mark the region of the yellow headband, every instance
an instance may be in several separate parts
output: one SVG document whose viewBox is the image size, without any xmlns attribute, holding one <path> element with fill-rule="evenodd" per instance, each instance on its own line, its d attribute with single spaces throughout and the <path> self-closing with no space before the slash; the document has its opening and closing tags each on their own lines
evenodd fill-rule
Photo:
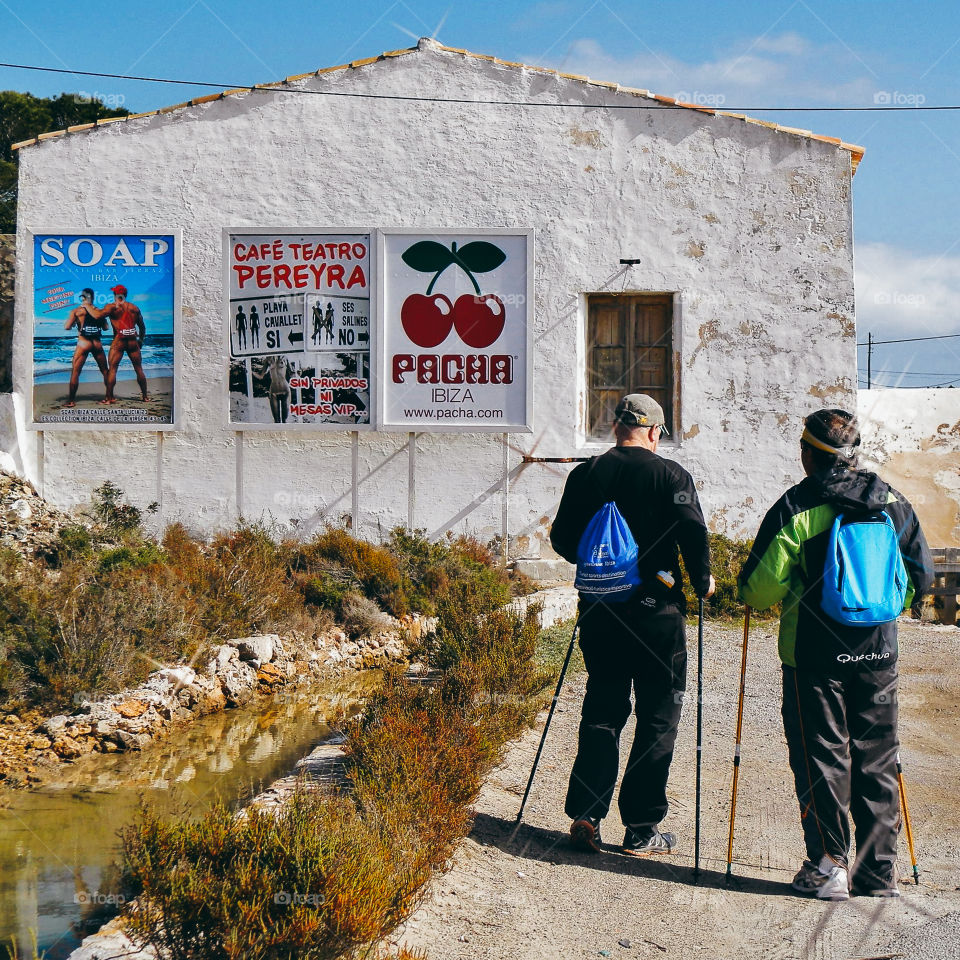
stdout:
<svg viewBox="0 0 960 960">
<path fill-rule="evenodd" d="M 854 453 L 854 445 L 850 445 L 839 448 L 833 447 L 816 437 L 805 427 L 801 437 L 802 441 L 819 450 L 836 456 L 840 456 L 850 459 Z"/>
</svg>

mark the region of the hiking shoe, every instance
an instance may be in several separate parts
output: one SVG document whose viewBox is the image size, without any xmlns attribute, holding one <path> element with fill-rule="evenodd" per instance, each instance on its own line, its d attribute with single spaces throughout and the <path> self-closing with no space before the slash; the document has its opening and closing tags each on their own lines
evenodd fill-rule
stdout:
<svg viewBox="0 0 960 960">
<path fill-rule="evenodd" d="M 792 888 L 800 893 L 815 896 L 819 899 L 833 901 L 846 901 L 849 897 L 847 868 L 840 866 L 824 854 L 818 866 L 806 859 L 791 884 Z"/>
<path fill-rule="evenodd" d="M 603 852 L 600 830 L 600 819 L 590 817 L 582 817 L 573 822 L 569 830 L 571 844 L 574 848 L 586 852 Z"/>
<path fill-rule="evenodd" d="M 627 855 L 637 857 L 644 857 L 656 854 L 667 854 L 672 853 L 676 845 L 676 838 L 674 834 L 655 831 L 643 833 L 634 832 L 631 828 L 627 828 L 622 848 L 622 852 Z"/>
</svg>

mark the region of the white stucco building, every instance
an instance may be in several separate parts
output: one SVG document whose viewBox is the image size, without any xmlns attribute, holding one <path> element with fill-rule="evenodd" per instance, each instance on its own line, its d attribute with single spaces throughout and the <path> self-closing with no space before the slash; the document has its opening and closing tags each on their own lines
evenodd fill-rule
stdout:
<svg viewBox="0 0 960 960">
<path fill-rule="evenodd" d="M 508 530 L 512 556 L 549 556 L 547 533 L 569 465 L 522 459 L 588 457 L 610 445 L 603 432 L 616 394 L 644 389 L 662 400 L 672 422 L 672 438 L 661 450 L 693 472 L 714 530 L 752 536 L 764 508 L 800 475 L 797 443 L 801 417 L 822 405 L 856 406 L 856 371 L 851 181 L 863 150 L 835 139 L 675 102 L 649 93 L 455 50 L 424 39 L 415 47 L 258 88 L 201 98 L 166 110 L 39 137 L 19 146 L 18 289 L 28 290 L 31 230 L 181 231 L 182 247 L 179 418 L 167 433 L 29 430 L 33 306 L 26 296 L 16 302 L 14 393 L 6 411 L 5 445 L 20 469 L 61 506 L 81 502 L 107 477 L 137 503 L 161 502 L 163 519 L 209 530 L 246 518 L 351 519 L 360 536 L 372 537 L 396 525 L 471 532 L 486 540 Z M 533 231 L 532 430 L 527 433 L 237 431 L 224 416 L 228 374 L 224 343 L 223 229 L 240 227 L 333 228 L 361 225 L 372 230 L 513 228 Z"/>
</svg>

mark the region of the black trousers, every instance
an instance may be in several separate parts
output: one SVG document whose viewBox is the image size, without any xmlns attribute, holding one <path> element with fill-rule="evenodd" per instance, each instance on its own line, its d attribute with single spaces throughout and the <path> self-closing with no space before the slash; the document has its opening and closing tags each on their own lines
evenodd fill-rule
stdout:
<svg viewBox="0 0 960 960">
<path fill-rule="evenodd" d="M 893 884 L 900 817 L 896 757 L 899 748 L 897 732 L 897 665 L 882 669 L 858 669 L 840 679 L 783 666 L 783 721 L 795 782 L 808 858 L 817 864 L 824 854 L 847 867 L 850 842 L 849 815 L 854 820 L 857 857 L 851 876 L 851 886 L 866 891 Z"/>
<path fill-rule="evenodd" d="M 609 810 L 619 772 L 619 737 L 631 711 L 631 687 L 635 695 L 636 731 L 619 795 L 619 808 L 623 824 L 641 832 L 657 826 L 667 813 L 666 785 L 682 708 L 687 659 L 683 612 L 673 603 L 652 611 L 638 611 L 628 606 L 594 604 L 588 608 L 581 604 L 580 641 L 588 676 L 579 732 L 578 750 L 571 774 L 564 810 L 571 819 L 587 816 L 603 818 Z"/>
</svg>

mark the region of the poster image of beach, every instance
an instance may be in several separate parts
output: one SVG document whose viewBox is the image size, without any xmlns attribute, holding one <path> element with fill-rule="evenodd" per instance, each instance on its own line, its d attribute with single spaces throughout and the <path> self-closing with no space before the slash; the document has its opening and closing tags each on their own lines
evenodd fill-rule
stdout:
<svg viewBox="0 0 960 960">
<path fill-rule="evenodd" d="M 229 346 L 229 421 L 233 426 L 256 428 L 356 429 L 370 426 L 370 234 L 357 232 L 315 233 L 288 231 L 227 231 L 224 236 L 226 336 Z"/>
<path fill-rule="evenodd" d="M 34 233 L 33 238 L 33 425 L 40 430 L 60 427 L 169 429 L 174 425 L 175 357 L 178 252 L 176 235 L 143 233 L 119 234 L 92 231 L 83 233 Z"/>
</svg>

